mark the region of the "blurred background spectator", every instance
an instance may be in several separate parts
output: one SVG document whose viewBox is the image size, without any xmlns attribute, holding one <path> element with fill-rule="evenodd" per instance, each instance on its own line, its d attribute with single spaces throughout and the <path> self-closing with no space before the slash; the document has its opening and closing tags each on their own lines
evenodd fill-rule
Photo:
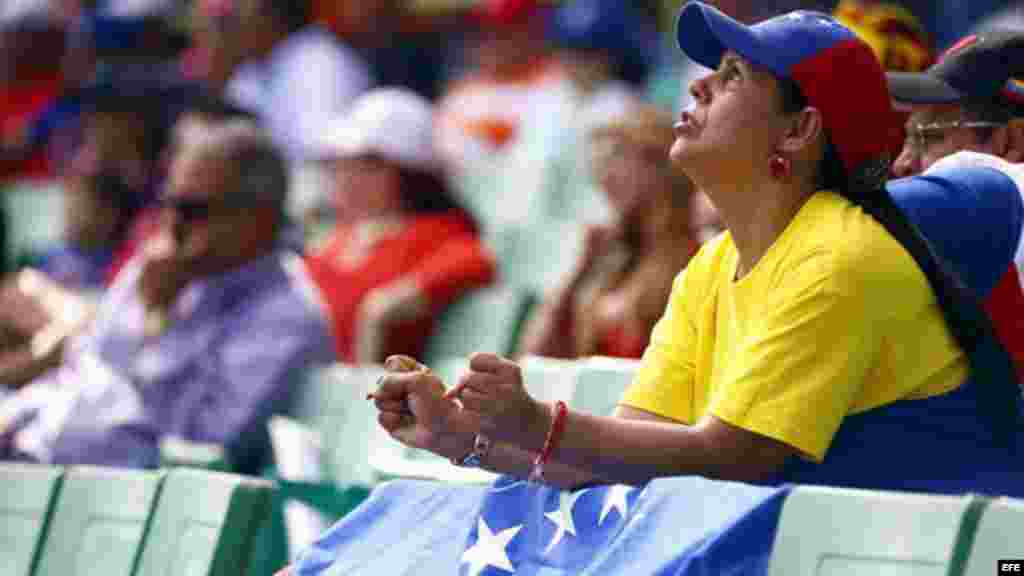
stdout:
<svg viewBox="0 0 1024 576">
<path fill-rule="evenodd" d="M 917 18 L 908 10 L 899 4 L 870 2 L 866 3 L 861 0 L 841 0 L 833 13 L 836 19 L 850 28 L 862 39 L 870 45 L 886 69 L 891 71 L 910 72 L 919 72 L 929 67 L 935 62 L 936 54 L 933 40 Z"/>
<path fill-rule="evenodd" d="M 234 0 L 226 14 L 218 15 L 212 29 L 209 82 L 214 91 L 223 78 L 226 98 L 239 106 L 256 112 L 278 146 L 291 161 L 308 159 L 314 150 L 317 136 L 327 121 L 342 112 L 353 99 L 369 87 L 370 80 L 367 66 L 356 53 L 341 43 L 323 27 L 312 22 L 308 0 Z"/>
<path fill-rule="evenodd" d="M 611 224 L 591 226 L 587 232 L 584 251 L 564 286 L 552 292 L 527 325 L 519 353 L 565 358 L 599 355 L 640 358 L 652 328 L 664 311 L 676 272 L 682 269 L 699 246 L 692 222 L 693 186 L 689 179 L 672 169 L 664 152 L 674 140 L 672 116 L 655 107 L 647 105 L 630 109 L 618 119 L 596 127 L 590 132 L 591 168 L 615 215 Z"/>
<path fill-rule="evenodd" d="M 159 441 L 167 437 L 224 445 L 239 471 L 257 473 L 267 454 L 266 421 L 273 414 L 287 409 L 294 389 L 291 383 L 305 371 L 333 358 L 333 342 L 319 302 L 310 299 L 310 282 L 296 256 L 278 247 L 287 182 L 285 163 L 270 141 L 251 124 L 237 122 L 209 128 L 202 137 L 183 140 L 172 161 L 160 228 L 101 300 L 95 317 L 80 338 L 71 343 L 58 368 L 49 371 L 0 404 L 0 457 L 65 464 L 153 466 L 159 463 Z"/>
<path fill-rule="evenodd" d="M 494 275 L 494 261 L 478 239 L 478 229 L 470 214 L 460 207 L 438 169 L 439 164 L 433 148 L 433 114 L 429 103 L 408 90 L 382 88 L 368 93 L 325 131 L 320 154 L 330 171 L 331 193 L 337 225 L 331 236 L 308 256 L 309 269 L 324 295 L 332 315 L 339 361 L 368 363 L 381 362 L 389 355 L 400 353 L 421 353 L 438 314 L 462 293 L 489 283 Z"/>
<path fill-rule="evenodd" d="M 436 129 L 436 144 L 446 168 L 456 181 L 475 166 L 488 162 L 495 155 L 504 154 L 521 142 L 522 134 L 538 124 L 550 120 L 557 109 L 557 86 L 563 77 L 545 37 L 543 8 L 532 0 L 486 0 L 470 14 L 476 28 L 470 41 L 470 57 L 466 72 L 447 87 L 439 104 L 439 116 Z"/>
</svg>

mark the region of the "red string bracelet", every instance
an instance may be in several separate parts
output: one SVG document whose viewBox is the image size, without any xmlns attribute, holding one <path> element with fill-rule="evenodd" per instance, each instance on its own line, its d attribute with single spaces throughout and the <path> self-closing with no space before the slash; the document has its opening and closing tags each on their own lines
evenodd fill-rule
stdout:
<svg viewBox="0 0 1024 576">
<path fill-rule="evenodd" d="M 529 482 L 542 482 L 544 479 L 544 468 L 561 437 L 563 434 L 568 414 L 568 408 L 564 401 L 557 401 L 555 404 L 555 415 L 553 421 L 542 450 L 535 459 L 529 475 Z"/>
</svg>

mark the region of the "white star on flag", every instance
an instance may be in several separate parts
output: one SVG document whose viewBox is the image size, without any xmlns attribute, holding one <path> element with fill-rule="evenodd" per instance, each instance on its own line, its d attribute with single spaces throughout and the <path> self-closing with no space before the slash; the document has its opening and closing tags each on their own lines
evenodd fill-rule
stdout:
<svg viewBox="0 0 1024 576">
<path fill-rule="evenodd" d="M 559 508 L 544 514 L 547 518 L 557 525 L 556 532 L 551 541 L 545 550 L 545 554 L 550 553 L 553 549 L 561 540 L 567 532 L 572 536 L 576 536 L 576 531 L 572 515 L 573 509 L 576 503 L 579 499 L 588 489 L 584 489 L 571 495 L 565 492 L 561 493 L 559 499 Z"/>
<path fill-rule="evenodd" d="M 598 526 L 602 525 L 610 511 L 614 508 L 619 514 L 622 519 L 626 519 L 628 512 L 628 508 L 627 495 L 636 488 L 625 485 L 614 485 L 607 492 L 602 510 L 599 519 Z"/>
<path fill-rule="evenodd" d="M 511 573 L 515 571 L 506 553 L 505 549 L 509 543 L 523 527 L 522 525 L 512 527 L 495 534 L 491 531 L 482 517 L 478 519 L 477 541 L 473 546 L 465 550 L 459 563 L 470 563 L 469 576 L 478 576 L 486 567 L 491 566 Z"/>
</svg>

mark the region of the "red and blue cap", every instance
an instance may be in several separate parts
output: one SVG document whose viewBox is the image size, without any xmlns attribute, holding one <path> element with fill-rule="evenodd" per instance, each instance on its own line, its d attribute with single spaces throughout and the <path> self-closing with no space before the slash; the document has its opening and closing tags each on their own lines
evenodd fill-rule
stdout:
<svg viewBox="0 0 1024 576">
<path fill-rule="evenodd" d="M 871 48 L 852 31 L 826 14 L 810 11 L 794 11 L 748 26 L 699 1 L 693 1 L 684 6 L 678 18 L 677 37 L 680 48 L 689 57 L 703 66 L 716 69 L 726 51 L 732 51 L 753 64 L 766 69 L 777 77 L 790 79 L 797 84 L 810 105 L 819 110 L 831 141 L 849 174 L 854 175 L 869 169 L 875 173 L 899 151 L 903 140 L 899 120 L 892 107 L 884 70 Z"/>
<path fill-rule="evenodd" d="M 992 30 L 962 38 L 944 53 L 937 64 L 922 73 L 889 73 L 889 88 L 894 99 L 903 104 L 929 104 L 958 103 L 968 101 L 998 103 L 1008 108 L 1017 116 L 1024 117 L 1024 32 L 1017 30 Z"/>
</svg>

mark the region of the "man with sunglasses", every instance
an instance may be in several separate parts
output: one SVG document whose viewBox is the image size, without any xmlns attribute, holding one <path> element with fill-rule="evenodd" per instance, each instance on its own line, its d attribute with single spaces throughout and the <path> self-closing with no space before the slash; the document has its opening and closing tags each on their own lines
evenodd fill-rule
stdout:
<svg viewBox="0 0 1024 576">
<path fill-rule="evenodd" d="M 266 420 L 274 413 L 287 408 L 294 385 L 307 369 L 333 361 L 335 346 L 321 306 L 298 255 L 280 245 L 287 182 L 285 162 L 263 133 L 248 121 L 217 123 L 177 143 L 164 193 L 159 226 L 100 301 L 97 314 L 84 333 L 69 344 L 62 364 L 0 403 L 0 457 L 51 463 L 143 467 L 158 465 L 160 440 L 171 438 L 223 445 L 234 468 L 247 474 L 258 471 L 267 453 Z"/>
<path fill-rule="evenodd" d="M 995 168 L 1013 177 L 1019 190 L 1024 189 L 1024 139 L 1024 30 L 989 30 L 963 38 L 946 51 L 936 64 L 923 73 L 889 73 L 889 89 L 897 107 L 909 113 L 904 147 L 893 167 L 894 176 L 903 177 L 961 166 L 981 166 Z M 1020 270 L 1024 265 L 1024 238 L 1016 248 L 1015 263 L 985 299 L 984 303 L 1004 344 L 1014 356 L 1020 375 L 1024 376 L 1024 292 L 1021 288 Z M 963 211 L 957 220 L 946 222 L 946 229 L 971 224 L 985 226 L 987 222 L 972 222 L 973 212 Z M 930 237 L 937 248 L 944 242 L 942 237 Z"/>
</svg>

